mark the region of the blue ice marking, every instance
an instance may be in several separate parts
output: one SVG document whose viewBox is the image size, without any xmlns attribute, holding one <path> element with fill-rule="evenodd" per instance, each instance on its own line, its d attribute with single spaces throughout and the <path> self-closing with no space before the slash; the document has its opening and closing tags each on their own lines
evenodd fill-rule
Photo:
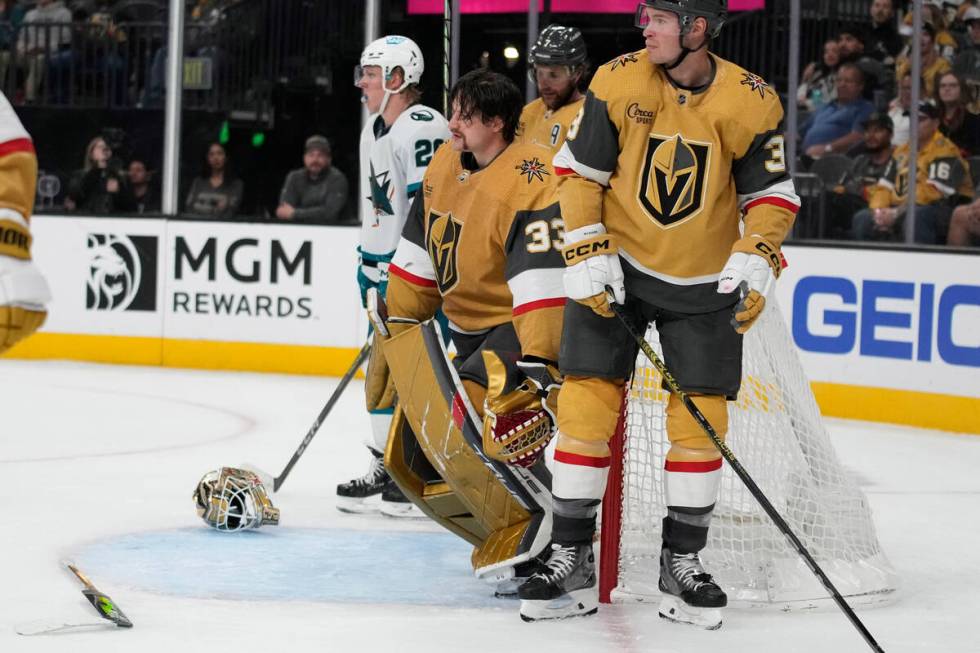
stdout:
<svg viewBox="0 0 980 653">
<path fill-rule="evenodd" d="M 382 604 L 450 605 L 456 607 L 511 607 L 493 596 L 493 587 L 473 577 L 469 561 L 472 547 L 451 534 L 357 530 L 281 528 L 248 532 L 222 533 L 203 527 L 131 534 L 95 542 L 82 549 L 76 557 L 81 567 L 105 586 L 129 587 L 154 593 L 206 599 L 304 601 Z"/>
</svg>

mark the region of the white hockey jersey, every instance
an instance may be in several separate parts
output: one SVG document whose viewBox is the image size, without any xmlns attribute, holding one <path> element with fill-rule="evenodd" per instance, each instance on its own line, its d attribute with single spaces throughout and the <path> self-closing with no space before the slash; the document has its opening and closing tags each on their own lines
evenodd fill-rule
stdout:
<svg viewBox="0 0 980 653">
<path fill-rule="evenodd" d="M 378 113 L 371 116 L 362 132 L 360 140 L 360 181 L 359 185 L 361 230 L 360 246 L 363 261 L 376 263 L 362 266 L 362 272 L 375 284 L 387 278 L 387 265 L 399 241 L 414 195 L 420 188 L 425 171 L 437 148 L 449 138 L 448 122 L 438 111 L 417 103 L 403 111 L 388 129 Z"/>
</svg>

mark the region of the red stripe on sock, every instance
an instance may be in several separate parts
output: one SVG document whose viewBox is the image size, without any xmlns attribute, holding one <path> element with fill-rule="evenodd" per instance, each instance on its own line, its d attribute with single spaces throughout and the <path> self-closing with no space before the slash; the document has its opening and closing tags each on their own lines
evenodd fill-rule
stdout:
<svg viewBox="0 0 980 653">
<path fill-rule="evenodd" d="M 557 298 L 548 298 L 525 303 L 513 308 L 512 313 L 515 317 L 535 310 L 552 307 L 563 307 L 566 302 L 565 296 Z"/>
<path fill-rule="evenodd" d="M 610 466 L 611 456 L 599 457 L 593 457 L 556 450 L 554 458 L 555 462 L 561 462 L 567 464 L 599 468 L 604 468 Z"/>
<path fill-rule="evenodd" d="M 722 467 L 722 458 L 711 461 L 675 461 L 667 460 L 664 467 L 666 471 L 671 472 L 694 473 L 705 473 L 715 471 Z"/>
</svg>

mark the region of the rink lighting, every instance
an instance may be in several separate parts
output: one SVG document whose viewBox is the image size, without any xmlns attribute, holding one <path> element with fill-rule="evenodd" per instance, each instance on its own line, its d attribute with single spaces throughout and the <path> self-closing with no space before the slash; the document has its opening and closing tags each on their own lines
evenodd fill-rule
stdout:
<svg viewBox="0 0 980 653">
<path fill-rule="evenodd" d="M 514 46 L 506 46 L 503 51 L 503 55 L 505 59 L 509 62 L 515 62 L 519 59 L 520 55 L 518 49 Z"/>
</svg>

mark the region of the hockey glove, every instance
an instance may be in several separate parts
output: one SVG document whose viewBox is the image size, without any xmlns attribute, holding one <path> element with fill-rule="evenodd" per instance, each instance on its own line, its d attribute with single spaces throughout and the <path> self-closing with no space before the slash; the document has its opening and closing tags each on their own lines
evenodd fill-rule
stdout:
<svg viewBox="0 0 980 653">
<path fill-rule="evenodd" d="M 487 372 L 488 386 L 484 409 L 483 438 L 484 450 L 491 458 L 522 467 L 531 467 L 539 460 L 555 432 L 557 421 L 557 400 L 562 381 L 556 366 L 540 361 L 526 361 L 503 357 L 494 351 L 484 351 L 482 354 Z"/>
<path fill-rule="evenodd" d="M 744 334 L 752 326 L 764 309 L 766 298 L 781 270 L 781 259 L 778 249 L 762 237 L 753 235 L 738 240 L 733 247 L 732 253 L 719 277 L 717 293 L 727 294 L 739 290 L 740 298 L 733 310 L 732 327 L 740 334 Z"/>
<path fill-rule="evenodd" d="M 625 303 L 624 278 L 614 238 L 606 233 L 605 227 L 600 222 L 570 231 L 565 234 L 565 245 L 561 253 L 567 266 L 563 277 L 564 289 L 568 297 L 590 308 L 599 315 L 605 317 L 614 317 L 605 291 L 606 285 L 611 287 L 617 303 Z"/>
<path fill-rule="evenodd" d="M 361 296 L 362 307 L 367 308 L 367 293 L 369 289 L 376 288 L 382 298 L 386 295 L 388 280 L 388 270 L 393 254 L 383 255 L 377 255 L 364 252 L 359 246 L 357 250 L 359 258 L 357 272 L 357 279 Z M 371 277 L 378 277 L 379 281 L 374 281 Z"/>
<path fill-rule="evenodd" d="M 44 323 L 47 313 L 45 306 L 51 299 L 50 290 L 43 276 L 31 260 L 0 255 L 0 354 L 36 331 Z"/>
</svg>

